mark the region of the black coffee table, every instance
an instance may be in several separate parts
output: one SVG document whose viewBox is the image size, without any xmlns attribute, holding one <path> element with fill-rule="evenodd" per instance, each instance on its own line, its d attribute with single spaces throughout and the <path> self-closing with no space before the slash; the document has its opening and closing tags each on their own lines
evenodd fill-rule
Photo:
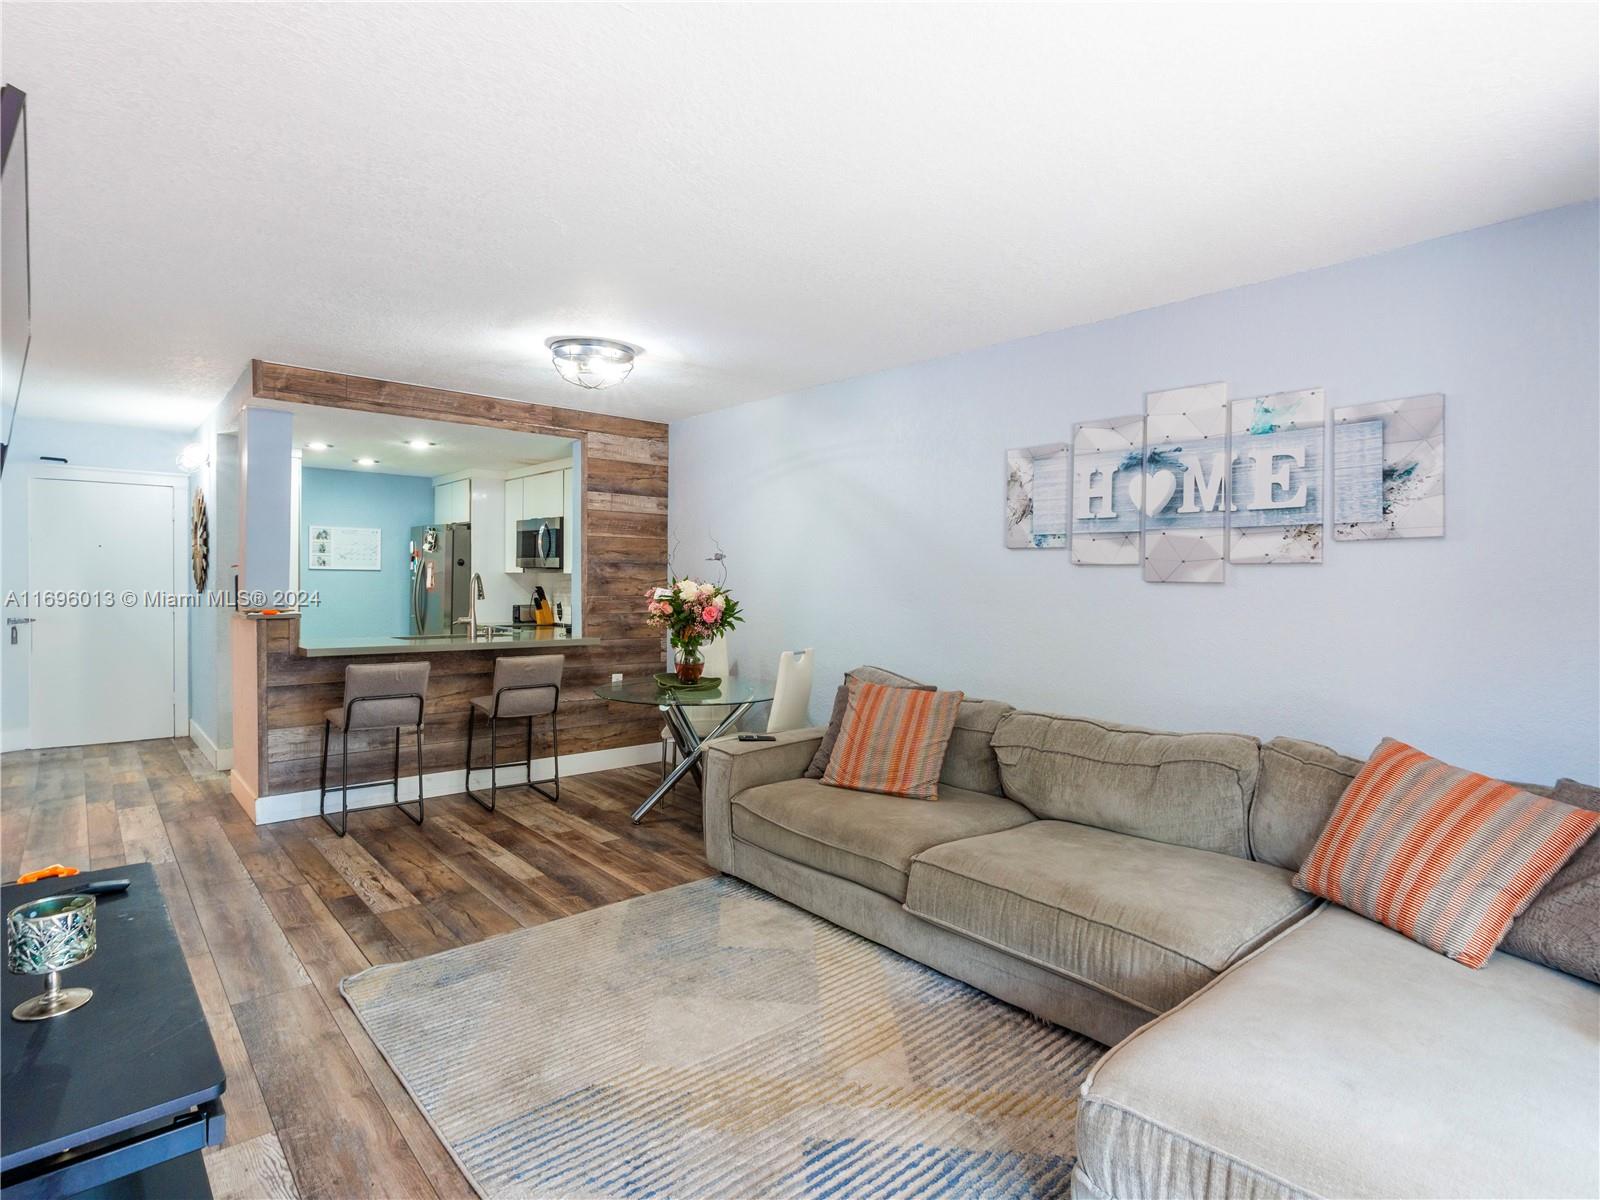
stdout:
<svg viewBox="0 0 1600 1200">
<path fill-rule="evenodd" d="M 225 1076 L 153 870 L 147 863 L 0 888 L 2 910 L 94 880 L 130 878 L 129 892 L 97 900 L 97 953 L 86 962 L 62 973 L 63 986 L 91 987 L 95 997 L 79 1009 L 48 1020 L 21 1023 L 10 1016 L 11 1008 L 43 989 L 43 978 L 5 974 L 0 1025 L 0 1196 L 5 1200 L 51 1200 L 58 1196 L 211 1198 L 199 1150 L 222 1142 Z"/>
</svg>

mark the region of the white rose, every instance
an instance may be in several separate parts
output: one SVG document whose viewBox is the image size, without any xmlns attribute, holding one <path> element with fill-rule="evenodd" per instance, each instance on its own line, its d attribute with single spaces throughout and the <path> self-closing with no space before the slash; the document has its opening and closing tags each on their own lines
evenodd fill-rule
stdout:
<svg viewBox="0 0 1600 1200">
<path fill-rule="evenodd" d="M 698 592 L 699 585 L 691 580 L 683 580 L 677 585 L 680 596 L 687 600 L 693 598 Z"/>
</svg>

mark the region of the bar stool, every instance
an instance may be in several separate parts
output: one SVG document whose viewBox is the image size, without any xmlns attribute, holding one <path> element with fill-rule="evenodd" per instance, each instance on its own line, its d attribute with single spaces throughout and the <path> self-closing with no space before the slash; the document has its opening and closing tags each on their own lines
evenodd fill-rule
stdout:
<svg viewBox="0 0 1600 1200">
<path fill-rule="evenodd" d="M 466 792 L 488 811 L 495 811 L 498 788 L 497 766 L 522 766 L 526 768 L 525 786 L 554 802 L 559 802 L 559 748 L 556 719 L 564 655 L 525 655 L 496 658 L 494 665 L 491 694 L 474 698 L 470 704 L 466 756 Z M 490 760 L 491 784 L 488 801 L 472 790 L 470 776 L 473 769 L 473 741 L 476 716 L 480 712 L 488 718 L 490 729 Z M 497 724 L 500 719 L 526 720 L 525 760 L 498 765 L 495 757 Z M 536 781 L 531 778 L 534 718 L 549 715 L 553 777 Z M 554 784 L 554 793 L 545 789 L 543 784 Z"/>
<path fill-rule="evenodd" d="M 394 805 L 419 826 L 423 820 L 423 715 L 430 663 L 423 662 L 347 665 L 342 706 L 325 712 L 319 788 L 319 815 L 341 838 L 346 835 L 348 824 L 348 764 L 350 735 L 358 731 L 391 728 L 395 730 L 393 779 L 354 785 L 358 787 L 392 785 Z M 406 725 L 414 729 L 417 749 L 418 810 L 414 817 L 399 799 L 401 733 Z M 332 731 L 338 730 L 341 741 L 341 824 L 334 825 L 326 810 L 329 739 Z"/>
</svg>

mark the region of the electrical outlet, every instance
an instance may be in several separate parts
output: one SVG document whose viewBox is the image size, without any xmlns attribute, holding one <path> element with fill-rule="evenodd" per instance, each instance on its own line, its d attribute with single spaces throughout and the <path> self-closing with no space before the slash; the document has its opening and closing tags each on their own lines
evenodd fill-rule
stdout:
<svg viewBox="0 0 1600 1200">
<path fill-rule="evenodd" d="M 623 681 L 623 673 L 617 672 L 612 674 L 611 679 L 611 683 L 619 683 Z"/>
</svg>

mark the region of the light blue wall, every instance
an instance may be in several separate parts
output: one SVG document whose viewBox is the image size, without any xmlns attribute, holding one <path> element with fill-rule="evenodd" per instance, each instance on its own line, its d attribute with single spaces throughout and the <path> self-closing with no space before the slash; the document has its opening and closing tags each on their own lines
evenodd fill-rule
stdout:
<svg viewBox="0 0 1600 1200">
<path fill-rule="evenodd" d="M 280 595 L 289 589 L 292 536 L 289 526 L 293 465 L 293 415 L 285 411 L 246 407 L 239 417 L 240 470 L 242 493 L 238 516 L 241 552 L 240 589 L 256 598 L 247 602 L 265 606 L 282 605 Z"/>
<path fill-rule="evenodd" d="M 301 517 L 299 533 L 300 588 L 319 595 L 321 604 L 302 613 L 302 636 L 312 640 L 410 633 L 408 552 L 411 528 L 432 522 L 434 495 L 430 478 L 323 469 L 303 469 L 301 480 Z M 310 570 L 308 529 L 313 524 L 381 529 L 381 571 Z"/>
<path fill-rule="evenodd" d="M 1362 260 L 672 423 L 670 529 L 684 562 L 705 557 L 715 537 L 729 556 L 729 583 L 749 616 L 731 643 L 741 671 L 772 675 L 781 649 L 814 645 L 819 655 L 811 716 L 824 718 L 840 673 L 862 662 L 1025 706 L 1163 728 L 1304 736 L 1362 756 L 1386 733 L 1468 767 L 1523 780 L 1600 776 L 1600 567 L 1597 558 L 1600 369 L 1597 365 L 1600 209 L 1588 203 L 1434 241 Z M 1447 394 L 1446 538 L 1328 546 L 1324 565 L 1231 567 L 1224 586 L 1144 584 L 1136 568 L 1072 567 L 1067 552 L 1003 549 L 1004 449 L 1070 439 L 1072 422 L 1139 412 L 1147 390 L 1225 379 L 1238 397 L 1321 385 L 1332 407 L 1431 392 Z"/>
</svg>

